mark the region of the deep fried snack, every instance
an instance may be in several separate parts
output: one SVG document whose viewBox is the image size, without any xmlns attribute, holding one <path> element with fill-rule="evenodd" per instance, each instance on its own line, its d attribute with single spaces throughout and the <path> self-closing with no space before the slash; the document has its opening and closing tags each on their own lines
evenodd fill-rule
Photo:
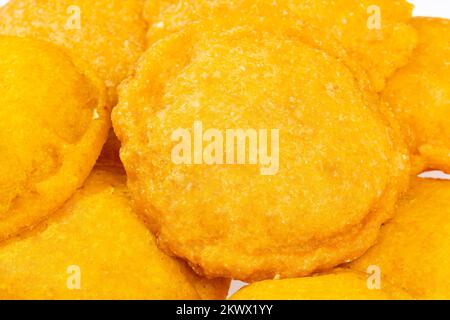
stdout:
<svg viewBox="0 0 450 320">
<path fill-rule="evenodd" d="M 122 143 L 121 157 L 124 163 L 137 210 L 147 218 L 163 249 L 187 260 L 198 273 L 242 280 L 255 280 L 272 278 L 278 274 L 284 277 L 304 276 L 314 271 L 329 268 L 360 255 L 375 242 L 379 227 L 391 214 L 394 202 L 407 183 L 408 169 L 407 151 L 360 89 L 349 69 L 332 57 L 293 38 L 241 27 L 223 31 L 200 24 L 159 41 L 144 54 L 134 76 L 122 85 L 118 106 L 112 114 L 115 130 Z M 222 133 L 229 129 L 279 130 L 279 169 L 272 175 L 261 174 L 266 164 L 221 165 L 231 153 L 225 150 L 222 158 L 211 165 L 204 163 L 193 165 L 175 164 L 171 157 L 175 145 L 171 136 L 181 128 L 191 130 L 196 121 L 201 121 L 204 130 L 213 129 Z"/>
<path fill-rule="evenodd" d="M 388 82 L 382 96 L 384 100 L 388 102 L 402 126 L 410 149 L 413 156 L 414 173 L 419 173 L 429 169 L 443 170 L 450 173 L 450 83 L 449 79 L 450 69 L 450 20 L 434 18 L 413 18 L 412 25 L 418 30 L 420 43 L 408 65 L 399 70 L 395 74 Z"/>
<path fill-rule="evenodd" d="M 73 56 L 80 58 L 90 63 L 101 79 L 105 81 L 108 92 L 110 105 L 114 105 L 116 100 L 116 86 L 127 76 L 143 49 L 147 27 L 142 15 L 143 11 L 144 0 L 57 0 L 12 0 L 0 10 L 0 34 L 31 37 L 49 41 L 66 47 Z"/>
<path fill-rule="evenodd" d="M 270 280 L 254 283 L 238 291 L 232 298 L 234 300 L 411 300 L 411 296 L 402 290 L 395 287 L 387 283 L 380 289 L 369 287 L 370 283 L 367 275 L 356 271 L 336 270 L 332 273 L 303 278 L 280 280 Z"/>
<path fill-rule="evenodd" d="M 126 184 L 126 177 L 114 168 L 96 168 L 81 189 L 56 214 L 39 229 L 3 244 L 0 248 L 0 298 L 41 299 L 200 299 L 225 298 L 228 290 L 229 281 L 224 279 L 208 280 L 198 278 L 187 265 L 162 253 L 157 247 L 153 236 L 133 211 L 130 206 Z"/>
<path fill-rule="evenodd" d="M 183 266 L 187 268 L 189 272 L 185 272 L 186 276 L 190 280 L 199 296 L 203 300 L 222 300 L 226 299 L 230 288 L 231 280 L 223 278 L 217 278 L 211 279 L 200 276 L 197 274 L 181 260 L 177 260 L 178 262 L 183 264 Z"/>
<path fill-rule="evenodd" d="M 379 267 L 384 278 L 394 284 L 406 290 L 414 297 L 420 299 L 450 299 L 449 287 L 450 283 L 450 262 L 448 253 L 450 248 L 450 181 L 417 179 L 413 183 L 411 189 L 404 200 L 400 202 L 398 210 L 394 219 L 382 228 L 380 238 L 376 246 L 372 248 L 361 258 L 350 265 L 354 269 L 363 270 L 372 265 Z"/>
<path fill-rule="evenodd" d="M 0 241 L 34 225 L 62 205 L 87 178 L 99 155 L 110 128 L 110 110 L 107 106 L 104 85 L 80 62 L 71 60 L 69 56 L 52 44 L 30 39 L 0 36 L 0 152 L 2 156 L 0 162 Z"/>
<path fill-rule="evenodd" d="M 301 30 L 305 26 L 314 26 L 317 32 L 314 36 L 326 43 L 330 37 L 338 39 L 353 59 L 361 64 L 370 76 L 375 91 L 381 91 L 387 78 L 398 68 L 406 64 L 416 44 L 416 35 L 413 28 L 407 24 L 412 12 L 412 5 L 403 0 L 398 1 L 386 0 L 341 0 L 337 1 L 321 0 L 280 0 L 276 1 L 268 0 L 239 0 L 235 1 L 223 0 L 147 0 L 145 14 L 146 18 L 150 25 L 147 42 L 152 43 L 167 35 L 180 30 L 193 22 L 205 19 L 212 19 L 218 24 L 224 22 L 230 22 L 236 25 L 246 24 L 250 21 L 267 24 L 278 29 L 284 25 Z"/>
</svg>

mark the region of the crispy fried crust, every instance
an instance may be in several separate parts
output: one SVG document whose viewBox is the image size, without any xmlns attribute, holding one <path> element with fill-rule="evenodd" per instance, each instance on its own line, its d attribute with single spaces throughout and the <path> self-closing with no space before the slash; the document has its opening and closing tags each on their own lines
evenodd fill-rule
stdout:
<svg viewBox="0 0 450 320">
<path fill-rule="evenodd" d="M 403 129 L 403 131 L 414 159 L 414 168 L 413 173 L 419 173 L 429 169 L 443 170 L 450 173 L 450 83 L 449 79 L 450 69 L 450 20 L 434 18 L 413 18 L 412 25 L 418 30 L 420 43 L 408 65 L 399 70 L 395 74 L 388 82 L 382 96 L 385 101 L 390 105 Z"/>
<path fill-rule="evenodd" d="M 92 169 L 106 139 L 110 124 L 110 111 L 106 104 L 106 96 L 103 84 L 79 61 L 74 62 L 62 51 L 55 46 L 44 42 L 29 39 L 1 36 L 0 41 L 0 94 L 0 116 L 2 120 L 0 128 L 0 148 L 2 156 L 0 168 L 0 180 L 2 187 L 0 191 L 0 241 L 32 226 L 61 206 L 81 185 Z"/>
<path fill-rule="evenodd" d="M 354 271 L 336 270 L 332 273 L 303 278 L 280 280 L 270 280 L 254 283 L 242 289 L 231 298 L 234 300 L 408 300 L 412 297 L 402 290 L 393 286 L 388 283 L 384 283 L 381 289 L 369 289 L 367 274 Z"/>
<path fill-rule="evenodd" d="M 110 167 L 95 169 L 82 189 L 75 194 L 54 216 L 37 230 L 25 234 L 19 238 L 12 239 L 0 247 L 0 298 L 29 299 L 218 299 L 225 299 L 230 281 L 222 279 L 208 280 L 197 277 L 184 263 L 163 254 L 156 246 L 154 238 L 131 209 L 125 183 L 126 178 L 117 168 Z M 80 290 L 73 290 L 73 285 L 79 285 Z M 79 276 L 80 283 L 70 277 Z"/>
<path fill-rule="evenodd" d="M 416 35 L 414 29 L 407 24 L 412 12 L 412 5 L 403 0 L 342 0 L 338 1 L 320 0 L 280 0 L 276 1 L 268 0 L 147 0 L 146 5 L 145 16 L 150 25 L 148 39 L 149 45 L 167 35 L 180 30 L 196 21 L 211 19 L 217 24 L 225 22 L 237 25 L 247 24 L 251 21 L 270 25 L 276 29 L 288 26 L 299 32 L 309 31 L 304 26 L 313 27 L 317 31 L 311 35 L 326 44 L 332 38 L 337 39 L 353 59 L 359 63 L 369 74 L 373 87 L 376 91 L 380 91 L 384 86 L 386 78 L 393 74 L 396 69 L 406 64 L 416 44 Z M 332 47 L 330 53 L 336 53 Z"/>
<path fill-rule="evenodd" d="M 147 218 L 163 249 L 185 259 L 201 274 L 248 280 L 269 279 L 280 273 L 283 277 L 303 276 L 360 256 L 375 241 L 380 225 L 389 218 L 398 194 L 407 185 L 408 165 L 406 153 L 396 135 L 386 124 L 361 89 L 353 74 L 346 66 L 324 52 L 313 48 L 288 35 L 275 34 L 243 27 L 226 30 L 213 30 L 210 25 L 200 24 L 158 42 L 142 58 L 134 76 L 122 85 L 119 104 L 113 115 L 114 126 L 122 145 L 121 156 L 127 171 L 137 210 Z M 178 128 L 192 128 L 194 120 L 201 120 L 205 128 L 224 130 L 237 128 L 280 129 L 280 170 L 276 176 L 261 176 L 258 166 L 176 165 L 171 161 L 171 134 Z"/>
<path fill-rule="evenodd" d="M 110 105 L 115 105 L 116 99 L 116 86 L 128 75 L 143 49 L 147 26 L 142 16 L 144 0 L 57 0 L 11 0 L 8 4 L 0 8 L 0 34 L 31 37 L 53 42 L 66 48 L 75 57 L 90 63 L 92 68 L 105 83 L 107 88 Z"/>
<path fill-rule="evenodd" d="M 350 265 L 352 269 L 364 271 L 369 265 L 375 265 L 379 267 L 384 279 L 408 291 L 416 299 L 450 299 L 449 289 L 450 283 L 450 262 L 448 253 L 450 248 L 450 181 L 416 179 L 407 195 L 400 203 L 395 218 L 383 227 L 377 245 L 370 249 L 367 254 Z"/>
</svg>

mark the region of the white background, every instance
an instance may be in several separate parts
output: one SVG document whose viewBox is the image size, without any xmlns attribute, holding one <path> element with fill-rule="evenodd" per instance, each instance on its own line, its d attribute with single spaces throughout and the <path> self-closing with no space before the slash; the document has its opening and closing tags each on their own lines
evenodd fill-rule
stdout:
<svg viewBox="0 0 450 320">
<path fill-rule="evenodd" d="M 449 18 L 450 20 L 450 0 L 407 0 L 415 5 L 414 15 L 419 16 L 429 16 Z M 446 175 L 436 172 L 432 172 L 422 175 L 427 177 L 444 178 L 450 179 L 450 176 Z M 230 294 L 236 292 L 239 288 L 243 286 L 244 284 L 238 281 L 234 282 L 230 291 Z M 8 0 L 0 0 L 0 6 L 8 2 Z"/>
<path fill-rule="evenodd" d="M 408 0 L 409 2 L 414 4 L 415 8 L 414 15 L 427 16 L 432 16 L 439 17 L 450 18 L 450 0 Z"/>
</svg>

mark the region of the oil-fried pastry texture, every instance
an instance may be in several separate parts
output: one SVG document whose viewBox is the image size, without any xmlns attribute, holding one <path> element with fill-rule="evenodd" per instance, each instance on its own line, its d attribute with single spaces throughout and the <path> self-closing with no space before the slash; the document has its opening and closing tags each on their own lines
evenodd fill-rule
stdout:
<svg viewBox="0 0 450 320">
<path fill-rule="evenodd" d="M 106 103 L 106 96 L 103 84 L 79 62 L 74 63 L 65 53 L 52 44 L 30 39 L 0 36 L 0 152 L 2 156 L 0 162 L 0 241 L 32 226 L 61 206 L 82 184 L 92 169 L 106 139 L 110 124 L 110 111 Z"/>
<path fill-rule="evenodd" d="M 334 58 L 287 35 L 274 34 L 243 27 L 225 30 L 216 30 L 200 24 L 158 42 L 143 56 L 134 76 L 121 86 L 119 104 L 112 116 L 115 129 L 122 144 L 121 157 L 126 168 L 137 210 L 147 218 L 163 249 L 186 260 L 201 274 L 246 280 L 270 279 L 278 274 L 284 277 L 304 276 L 358 257 L 374 243 L 381 224 L 391 217 L 392 207 L 407 183 L 408 169 L 407 150 L 360 88 L 349 69 Z M 179 128 L 192 129 L 196 121 L 200 121 L 204 128 L 224 132 L 229 129 L 279 129 L 279 168 L 271 175 L 261 175 L 262 166 L 209 164 L 190 165 L 176 164 L 171 157 L 175 146 L 172 136 Z M 224 151 L 223 160 L 230 152 Z"/>
<path fill-rule="evenodd" d="M 434 169 L 443 170 L 450 173 L 450 83 L 449 79 L 450 71 L 450 20 L 434 18 L 413 18 L 412 23 L 419 33 L 419 45 L 408 65 L 399 70 L 395 74 L 388 82 L 382 96 L 385 101 L 390 105 L 403 129 L 405 136 L 413 157 L 414 173 L 419 173 L 428 169 Z"/>
<path fill-rule="evenodd" d="M 416 33 L 407 23 L 411 16 L 412 5 L 403 0 L 287 0 L 181 0 L 146 0 L 146 18 L 150 25 L 148 36 L 149 43 L 153 43 L 157 40 L 167 35 L 180 30 L 194 22 L 212 18 L 216 24 L 227 23 L 238 25 L 244 25 L 250 22 L 270 25 L 274 29 L 279 29 L 287 26 L 294 31 L 302 32 L 307 31 L 304 26 L 312 26 L 316 30 L 312 36 L 325 43 L 334 38 L 338 40 L 353 59 L 362 65 L 369 75 L 374 89 L 379 92 L 383 87 L 386 79 L 398 68 L 406 64 L 416 43 Z"/>
<path fill-rule="evenodd" d="M 143 17 L 144 0 L 57 0 L 11 0 L 8 4 L 0 8 L 0 34 L 31 37 L 49 41 L 57 44 L 66 47 L 73 56 L 80 58 L 91 64 L 93 69 L 105 83 L 108 91 L 109 105 L 114 105 L 116 98 L 116 86 L 128 75 L 143 49 L 147 27 Z"/>
<path fill-rule="evenodd" d="M 422 299 L 450 299 L 449 287 L 450 283 L 450 260 L 449 256 L 450 244 L 450 181 L 416 179 L 406 197 L 401 202 L 394 219 L 382 228 L 380 238 L 375 246 L 369 250 L 367 254 L 350 265 L 352 269 L 363 270 L 372 265 L 379 268 L 384 279 L 404 289 L 415 298 Z"/>
<path fill-rule="evenodd" d="M 229 281 L 220 279 L 216 280 L 207 280 L 198 277 L 183 263 L 162 253 L 156 246 L 154 238 L 131 208 L 125 183 L 126 177 L 112 167 L 95 169 L 82 188 L 54 216 L 38 229 L 2 244 L 0 248 L 0 298 L 27 299 L 212 299 L 222 299 L 226 297 Z"/>
<path fill-rule="evenodd" d="M 234 300 L 408 300 L 412 298 L 404 291 L 386 283 L 381 288 L 374 287 L 367 274 L 358 272 L 341 270 L 337 270 L 332 273 L 303 278 L 279 280 L 270 280 L 254 283 L 242 289 L 231 298 Z"/>
</svg>

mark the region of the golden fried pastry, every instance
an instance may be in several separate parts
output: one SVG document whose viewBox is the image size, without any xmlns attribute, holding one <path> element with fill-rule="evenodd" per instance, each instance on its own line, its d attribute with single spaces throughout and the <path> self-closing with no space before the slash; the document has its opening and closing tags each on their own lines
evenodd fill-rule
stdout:
<svg viewBox="0 0 450 320">
<path fill-rule="evenodd" d="M 358 257 L 374 243 L 380 226 L 391 214 L 393 205 L 408 181 L 408 161 L 406 149 L 378 112 L 365 97 L 350 70 L 334 58 L 287 35 L 274 34 L 243 27 L 226 30 L 216 30 L 200 24 L 159 41 L 144 54 L 134 76 L 122 85 L 118 105 L 113 114 L 114 127 L 122 144 L 121 157 L 126 168 L 136 207 L 156 234 L 161 248 L 186 260 L 200 274 L 245 280 L 269 279 L 277 275 L 284 277 L 304 276 Z"/>
<path fill-rule="evenodd" d="M 116 86 L 127 76 L 143 49 L 147 27 L 142 15 L 143 11 L 144 0 L 57 0 L 12 0 L 0 10 L 0 34 L 20 36 L 27 36 L 53 42 L 66 47 L 73 56 L 78 57 L 90 63 L 99 76 L 105 83 L 108 91 L 110 105 L 115 104 L 116 96 Z"/>
<path fill-rule="evenodd" d="M 198 294 L 201 300 L 223 300 L 227 298 L 228 292 L 230 288 L 231 281 L 230 279 L 220 278 L 209 279 L 198 275 L 190 268 L 184 263 L 180 262 L 180 260 L 177 260 L 178 263 L 182 263 L 184 267 L 188 268 L 188 272 L 185 273 L 187 277 L 191 282 Z"/>
<path fill-rule="evenodd" d="M 410 300 L 411 296 L 402 290 L 395 287 L 387 283 L 381 288 L 372 287 L 367 274 L 353 271 L 337 270 L 332 273 L 303 278 L 280 280 L 270 280 L 254 283 L 240 290 L 231 298 L 234 300 Z"/>
<path fill-rule="evenodd" d="M 367 254 L 350 265 L 352 269 L 366 270 L 368 266 L 378 266 L 383 277 L 390 282 L 406 290 L 414 297 L 420 299 L 450 299 L 450 261 L 449 257 L 450 243 L 450 181 L 417 179 L 413 183 L 411 190 L 399 206 L 398 211 L 394 219 L 382 228 L 381 235 L 376 246 L 369 250 Z"/>
<path fill-rule="evenodd" d="M 274 29 L 280 29 L 284 25 L 290 28 L 300 30 L 306 26 L 312 26 L 316 29 L 313 35 L 324 42 L 328 42 L 330 37 L 337 38 L 353 59 L 361 64 L 370 76 L 375 91 L 381 91 L 387 78 L 398 68 L 406 64 L 416 44 L 416 33 L 407 23 L 411 16 L 412 5 L 403 0 L 341 0 L 337 1 L 321 0 L 238 0 L 234 1 L 224 0 L 146 0 L 145 16 L 150 25 L 148 36 L 149 43 L 153 43 L 157 40 L 167 35 L 180 30 L 194 22 L 206 19 L 212 19 L 218 24 L 225 22 L 237 25 L 248 24 L 250 21 L 267 24 Z"/>
<path fill-rule="evenodd" d="M 420 43 L 408 65 L 399 70 L 395 74 L 388 82 L 383 94 L 384 100 L 388 102 L 402 126 L 410 149 L 413 156 L 414 173 L 419 173 L 429 169 L 443 170 L 450 173 L 450 83 L 449 79 L 450 71 L 450 20 L 434 18 L 414 18 L 411 23 L 419 32 Z"/>
<path fill-rule="evenodd" d="M 110 111 L 107 106 L 104 85 L 80 62 L 71 60 L 68 55 L 52 44 L 30 39 L 0 36 L 0 153 L 2 157 L 0 161 L 0 241 L 33 225 L 60 207 L 83 183 L 97 160 L 110 128 Z"/>
<path fill-rule="evenodd" d="M 163 254 L 156 246 L 154 238 L 131 208 L 125 183 L 126 177 L 111 167 L 107 169 L 95 169 L 83 188 L 79 191 L 47 222 L 39 229 L 4 243 L 0 247 L 0 298 L 39 299 L 200 299 L 225 298 L 228 290 L 229 280 L 207 280 L 198 278 L 185 264 Z"/>
</svg>

